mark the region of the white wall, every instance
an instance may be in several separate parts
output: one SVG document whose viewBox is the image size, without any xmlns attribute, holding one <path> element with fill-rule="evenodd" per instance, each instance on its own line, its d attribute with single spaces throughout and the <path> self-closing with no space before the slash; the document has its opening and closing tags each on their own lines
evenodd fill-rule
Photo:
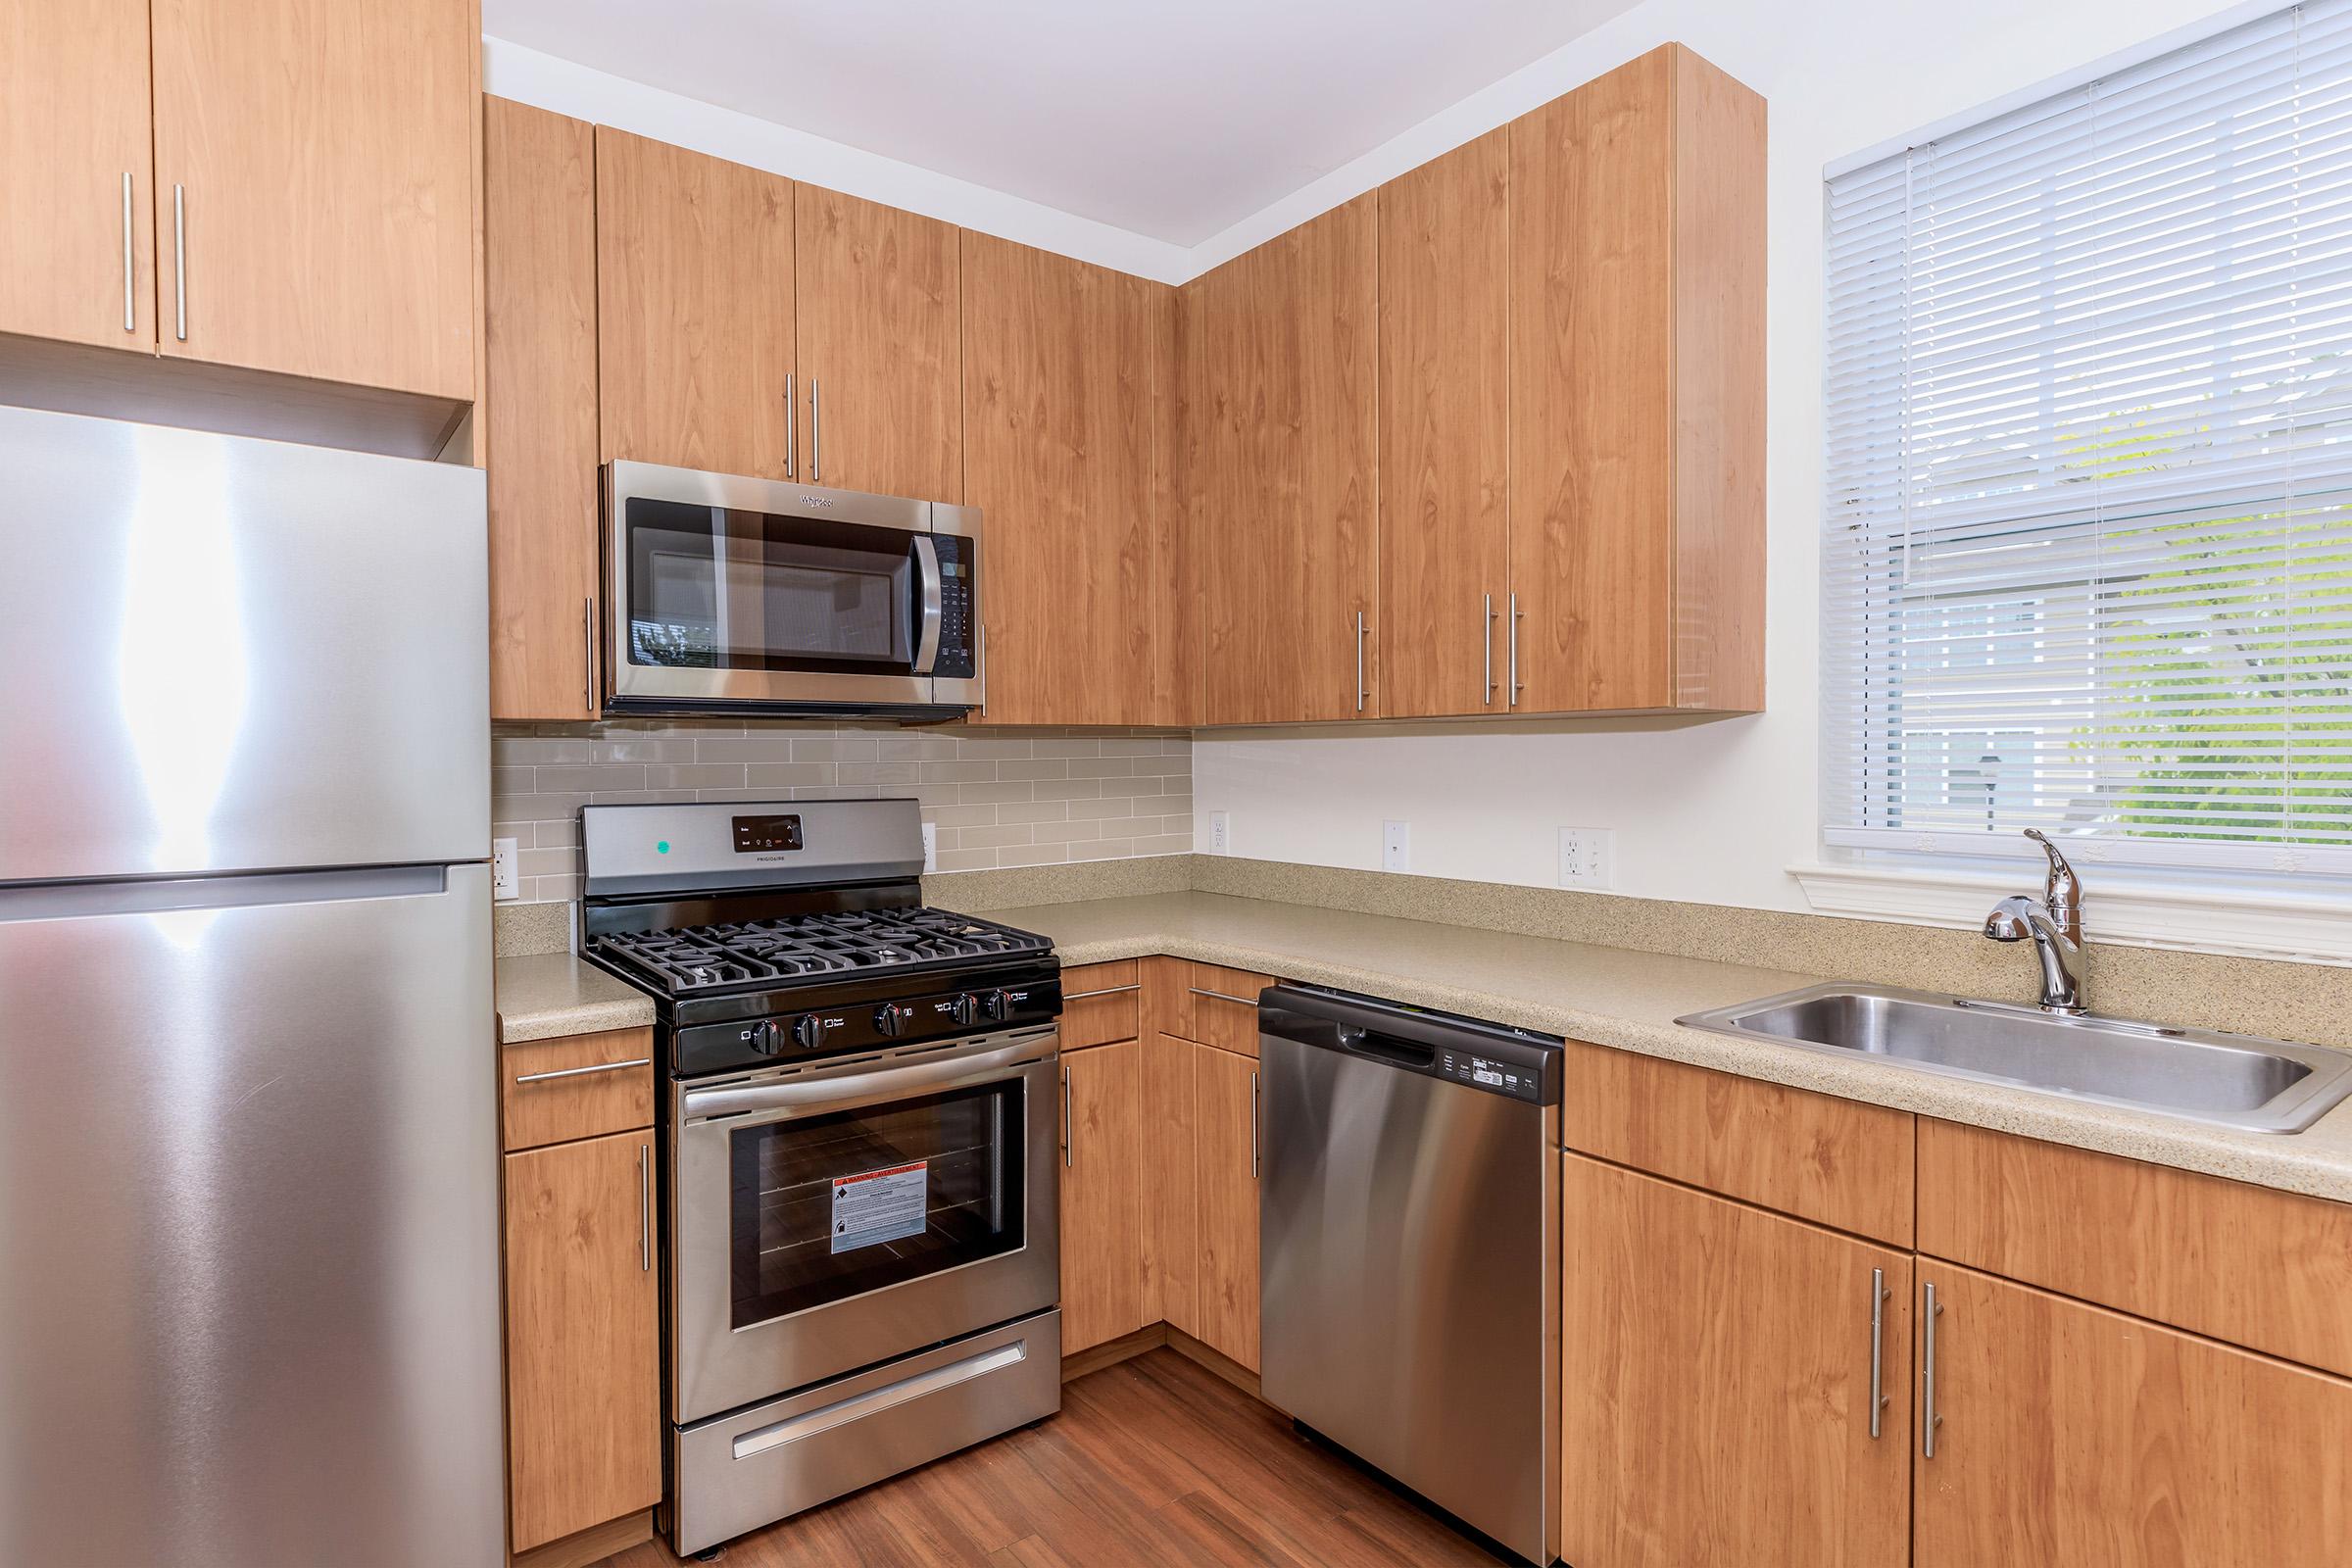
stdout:
<svg viewBox="0 0 2352 1568">
<path fill-rule="evenodd" d="M 1691 726 L 1422 727 L 1409 733 L 1230 731 L 1200 736 L 1195 749 L 1196 845 L 1210 846 L 1208 812 L 1229 811 L 1235 855 L 1377 868 L 1384 819 L 1409 820 L 1414 873 L 1537 885 L 1556 882 L 1556 828 L 1569 825 L 1615 829 L 1615 890 L 1641 896 L 1803 910 L 1807 902 L 1786 867 L 1818 858 L 1816 592 L 1821 445 L 1821 184 L 1825 166 L 1902 143 L 1921 129 L 2148 48 L 2278 8 L 2278 1 L 2224 8 L 2198 0 L 1650 0 L 1591 34 L 1314 186 L 1292 205 L 1201 249 L 1238 250 L 1536 106 L 1663 41 L 1682 40 L 1770 101 L 1768 523 L 1768 709 L 1763 716 Z"/>
</svg>

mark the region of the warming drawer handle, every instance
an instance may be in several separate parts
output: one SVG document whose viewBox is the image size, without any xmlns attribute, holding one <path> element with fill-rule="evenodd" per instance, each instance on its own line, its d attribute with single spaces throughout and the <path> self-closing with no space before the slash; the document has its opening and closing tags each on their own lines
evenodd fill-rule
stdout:
<svg viewBox="0 0 2352 1568">
<path fill-rule="evenodd" d="M 517 1084 L 527 1084 L 650 1066 L 651 1057 L 615 1062 L 546 1071 L 517 1076 L 514 1081 Z"/>
<path fill-rule="evenodd" d="M 971 1381 L 1026 1360 L 1029 1354 L 1026 1339 L 811 1410 L 734 1438 L 732 1449 L 734 1459 L 745 1459 Z"/>
</svg>

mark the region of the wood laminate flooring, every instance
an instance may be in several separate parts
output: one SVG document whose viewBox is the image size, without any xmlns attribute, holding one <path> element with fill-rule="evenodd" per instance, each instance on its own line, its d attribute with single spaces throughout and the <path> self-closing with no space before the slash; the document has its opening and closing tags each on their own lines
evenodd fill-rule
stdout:
<svg viewBox="0 0 2352 1568">
<path fill-rule="evenodd" d="M 1265 1565 L 1269 1568 L 1488 1568 L 1500 1560 L 1361 1468 L 1296 1434 L 1286 1417 L 1164 1347 L 1066 1384 L 1061 1414 L 729 1543 L 724 1568 L 1121 1568 L 1125 1565 Z M 610 1568 L 669 1568 L 679 1561 L 657 1540 L 610 1560 Z"/>
</svg>

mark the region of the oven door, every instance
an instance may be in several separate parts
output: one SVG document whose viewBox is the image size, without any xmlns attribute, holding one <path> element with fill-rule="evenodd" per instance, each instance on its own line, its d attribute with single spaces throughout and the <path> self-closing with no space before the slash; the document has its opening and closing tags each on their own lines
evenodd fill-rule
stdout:
<svg viewBox="0 0 2352 1568">
<path fill-rule="evenodd" d="M 606 536 L 609 636 L 606 653 L 608 706 L 617 710 L 741 709 L 924 710 L 939 705 L 937 675 L 965 673 L 942 656 L 943 636 L 963 621 L 968 552 L 955 539 L 944 549 L 934 534 L 932 504 L 617 462 L 608 467 Z"/>
<path fill-rule="evenodd" d="M 1054 1305 L 1058 1296 L 1054 1032 L 1049 1026 L 679 1087 L 672 1100 L 672 1418 L 687 1423 Z"/>
</svg>

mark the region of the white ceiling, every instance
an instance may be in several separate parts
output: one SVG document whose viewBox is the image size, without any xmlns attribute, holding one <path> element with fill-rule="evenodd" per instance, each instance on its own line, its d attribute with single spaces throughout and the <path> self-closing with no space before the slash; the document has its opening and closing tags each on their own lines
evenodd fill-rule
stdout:
<svg viewBox="0 0 2352 1568">
<path fill-rule="evenodd" d="M 1634 0 L 482 0 L 489 36 L 1179 247 L 1194 247 L 1629 8 Z"/>
</svg>

